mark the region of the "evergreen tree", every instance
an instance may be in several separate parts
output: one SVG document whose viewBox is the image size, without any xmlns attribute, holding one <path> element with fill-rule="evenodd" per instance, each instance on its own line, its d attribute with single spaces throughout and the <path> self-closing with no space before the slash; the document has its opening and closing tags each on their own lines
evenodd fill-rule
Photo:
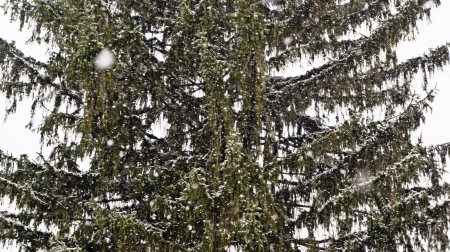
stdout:
<svg viewBox="0 0 450 252">
<path fill-rule="evenodd" d="M 429 0 L 284 0 L 272 1 L 250 0 L 101 0 L 7 0 L 4 9 L 23 26 L 31 26 L 34 32 L 29 41 L 49 46 L 49 61 L 40 62 L 24 54 L 8 41 L 0 39 L 1 92 L 11 101 L 6 113 L 15 113 L 16 105 L 25 97 L 32 99 L 31 114 L 44 113 L 43 123 L 27 126 L 40 134 L 42 145 L 52 151 L 32 161 L 25 155 L 18 157 L 0 151 L 0 195 L 10 199 L 18 211 L 1 212 L 0 237 L 1 241 L 16 240 L 24 251 L 224 251 L 320 251 L 444 251 L 448 246 L 449 185 L 441 180 L 449 144 L 426 148 L 411 141 L 411 134 L 421 123 L 435 92 L 427 87 L 427 78 L 449 61 L 449 44 L 431 50 L 425 55 L 398 63 L 396 56 L 396 45 L 414 37 L 417 21 L 429 18 Z M 290 64 L 315 60 L 325 63 L 293 77 L 277 77 L 275 73 Z M 411 83 L 418 74 L 423 74 L 424 97 L 416 96 Z M 89 168 L 80 167 L 80 160 L 89 160 Z M 367 36 L 359 33 L 368 28 Z"/>
</svg>

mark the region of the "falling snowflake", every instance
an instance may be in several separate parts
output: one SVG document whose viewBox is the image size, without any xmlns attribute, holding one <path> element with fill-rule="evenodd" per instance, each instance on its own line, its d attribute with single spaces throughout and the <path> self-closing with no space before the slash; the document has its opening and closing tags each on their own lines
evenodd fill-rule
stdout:
<svg viewBox="0 0 450 252">
<path fill-rule="evenodd" d="M 109 68 L 113 65 L 114 61 L 114 57 L 113 53 L 109 50 L 107 49 L 103 49 L 97 56 L 95 62 L 96 67 L 100 70 L 105 70 Z"/>
<path fill-rule="evenodd" d="M 110 139 L 107 141 L 107 145 L 110 147 L 114 144 L 114 140 Z"/>
<path fill-rule="evenodd" d="M 292 43 L 293 39 L 292 37 L 286 37 L 283 42 L 284 42 L 285 45 L 288 46 Z"/>
<path fill-rule="evenodd" d="M 433 1 L 429 1 L 425 2 L 425 4 L 421 7 L 425 10 L 426 9 L 431 9 L 433 6 L 434 5 Z"/>
</svg>

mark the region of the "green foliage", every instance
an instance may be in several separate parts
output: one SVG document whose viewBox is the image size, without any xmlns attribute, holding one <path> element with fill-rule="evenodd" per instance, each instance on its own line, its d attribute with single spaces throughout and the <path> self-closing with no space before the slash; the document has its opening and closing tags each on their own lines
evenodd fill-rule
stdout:
<svg viewBox="0 0 450 252">
<path fill-rule="evenodd" d="M 0 240 L 16 240 L 25 251 L 196 251 L 345 251 L 442 251 L 448 248 L 449 185 L 441 180 L 449 144 L 427 148 L 411 142 L 410 135 L 420 124 L 434 97 L 434 90 L 427 87 L 427 78 L 449 62 L 449 44 L 430 50 L 427 54 L 401 62 L 396 61 L 396 45 L 414 36 L 417 21 L 430 17 L 424 0 L 352 0 L 348 1 L 298 0 L 275 1 L 247 0 L 61 1 L 7 0 L 4 8 L 12 18 L 34 28 L 30 42 L 45 44 L 49 49 L 49 61 L 40 62 L 21 53 L 12 43 L 0 38 L 1 91 L 11 102 L 6 113 L 14 113 L 18 103 L 26 98 L 32 100 L 31 114 L 42 111 L 46 114 L 41 125 L 27 125 L 41 135 L 42 145 L 52 150 L 32 162 L 26 155 L 18 158 L 0 151 L 0 196 L 8 198 L 18 209 L 14 212 L 1 212 Z M 316 61 L 324 64 L 293 77 L 281 77 L 274 74 L 289 64 Z M 96 65 L 97 55 L 104 50 L 110 51 L 116 60 L 105 70 Z M 411 83 L 419 72 L 423 75 L 424 98 L 416 95 Z M 89 160 L 89 167 L 80 167 L 81 160 Z M 363 26 L 369 29 L 367 36 L 359 33 Z M 384 112 L 379 119 L 373 115 Z"/>
</svg>

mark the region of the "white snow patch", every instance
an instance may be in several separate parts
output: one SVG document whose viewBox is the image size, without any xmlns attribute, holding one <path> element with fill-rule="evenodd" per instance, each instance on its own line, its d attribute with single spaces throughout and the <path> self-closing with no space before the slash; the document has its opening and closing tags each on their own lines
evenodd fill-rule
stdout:
<svg viewBox="0 0 450 252">
<path fill-rule="evenodd" d="M 75 139 L 82 139 L 83 135 L 83 133 L 79 132 L 77 134 L 76 132 Z"/>
</svg>

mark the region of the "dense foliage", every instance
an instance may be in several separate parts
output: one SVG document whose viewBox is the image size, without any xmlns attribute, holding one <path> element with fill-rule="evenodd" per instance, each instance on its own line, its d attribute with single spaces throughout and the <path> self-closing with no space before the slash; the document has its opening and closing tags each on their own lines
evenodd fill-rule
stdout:
<svg viewBox="0 0 450 252">
<path fill-rule="evenodd" d="M 17 209 L 1 213 L 0 240 L 16 240 L 24 251 L 50 250 L 59 251 L 320 251 L 433 251 L 443 251 L 448 245 L 449 185 L 441 180 L 449 144 L 426 148 L 412 143 L 410 133 L 419 126 L 435 93 L 427 85 L 427 78 L 449 61 L 449 44 L 431 50 L 425 55 L 400 62 L 395 58 L 398 42 L 414 38 L 416 21 L 430 17 L 430 4 L 438 6 L 440 0 L 284 0 L 272 1 L 250 0 L 65 0 L 7 0 L 4 8 L 12 18 L 34 30 L 30 42 L 45 44 L 49 49 L 49 61 L 40 62 L 20 52 L 13 43 L 0 39 L 1 92 L 10 100 L 7 113 L 14 113 L 17 104 L 25 98 L 32 99 L 31 115 L 44 113 L 44 121 L 27 126 L 40 134 L 42 144 L 52 151 L 32 161 L 25 155 L 17 157 L 0 151 L 0 195 L 8 198 Z M 277 72 L 292 63 L 298 64 L 299 76 L 277 77 Z M 424 97 L 416 96 L 411 82 L 418 76 L 423 76 Z M 114 62 L 99 63 L 98 54 L 114 58 Z M 309 62 L 324 62 L 316 67 L 302 68 Z M 89 167 L 80 166 L 82 160 L 89 161 Z"/>
</svg>

